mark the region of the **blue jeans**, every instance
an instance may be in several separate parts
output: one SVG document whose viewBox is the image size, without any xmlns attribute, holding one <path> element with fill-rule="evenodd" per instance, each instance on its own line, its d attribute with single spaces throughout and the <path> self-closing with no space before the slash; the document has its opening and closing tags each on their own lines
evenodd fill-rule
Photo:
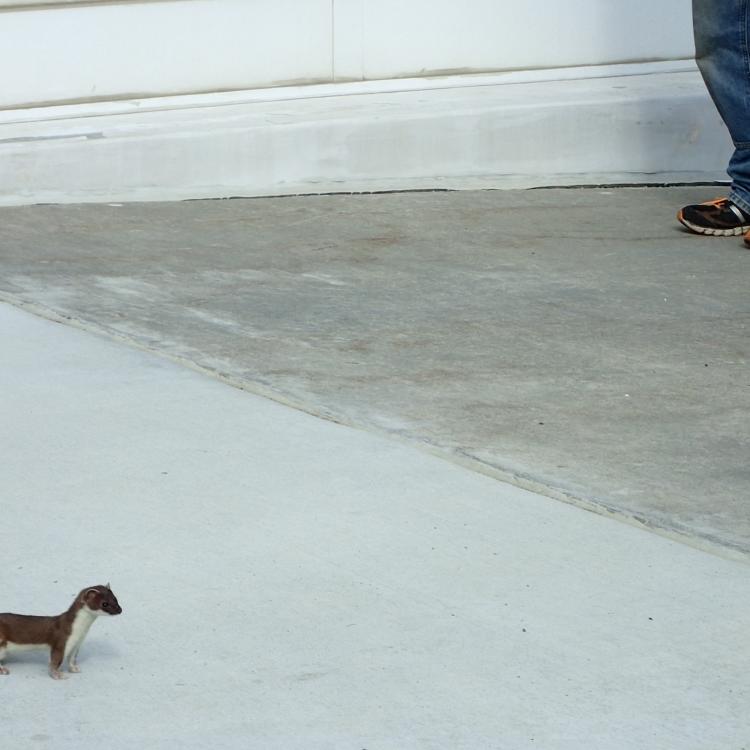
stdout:
<svg viewBox="0 0 750 750">
<path fill-rule="evenodd" d="M 730 199 L 744 211 L 750 215 L 750 59 L 748 45 L 750 41 L 750 0 L 693 0 L 693 18 L 696 48 L 696 60 L 708 89 L 721 116 L 727 126 L 735 146 L 735 151 L 727 170 L 732 182 Z"/>
</svg>

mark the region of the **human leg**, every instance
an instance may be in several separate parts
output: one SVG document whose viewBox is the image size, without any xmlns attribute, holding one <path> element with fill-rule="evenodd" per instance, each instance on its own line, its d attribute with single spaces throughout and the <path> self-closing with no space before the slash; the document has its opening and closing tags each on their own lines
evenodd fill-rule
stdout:
<svg viewBox="0 0 750 750">
<path fill-rule="evenodd" d="M 678 215 L 679 220 L 692 230 L 704 234 L 722 236 L 742 234 L 750 230 L 750 59 L 748 51 L 750 24 L 750 0 L 693 0 L 693 17 L 697 63 L 712 98 L 731 135 L 735 149 L 727 170 L 732 182 L 729 198 L 684 208 Z"/>
<path fill-rule="evenodd" d="M 727 171 L 733 183 L 729 198 L 746 213 L 750 214 L 750 57 L 748 48 L 750 25 L 750 0 L 693 0 L 693 13 L 697 63 L 710 94 L 731 135 L 735 149 Z"/>
</svg>

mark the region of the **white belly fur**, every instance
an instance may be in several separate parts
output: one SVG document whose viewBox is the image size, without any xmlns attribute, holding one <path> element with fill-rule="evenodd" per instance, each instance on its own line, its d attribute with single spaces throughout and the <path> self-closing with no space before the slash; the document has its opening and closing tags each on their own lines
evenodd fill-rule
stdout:
<svg viewBox="0 0 750 750">
<path fill-rule="evenodd" d="M 49 650 L 49 646 L 46 644 L 18 644 L 8 640 L 7 645 L 7 652 L 11 654 L 30 651 L 42 650 L 46 649 Z"/>
<path fill-rule="evenodd" d="M 79 648 L 96 617 L 88 608 L 84 607 L 76 614 L 68 641 L 65 645 L 64 658 L 68 658 L 72 651 Z M 49 649 L 48 644 L 19 644 L 8 640 L 5 651 L 9 654 Z"/>
</svg>

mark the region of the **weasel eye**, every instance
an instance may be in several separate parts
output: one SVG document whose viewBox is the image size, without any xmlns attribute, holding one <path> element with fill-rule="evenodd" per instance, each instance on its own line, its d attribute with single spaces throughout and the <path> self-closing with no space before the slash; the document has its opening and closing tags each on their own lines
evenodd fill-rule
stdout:
<svg viewBox="0 0 750 750">
<path fill-rule="evenodd" d="M 108 602 L 103 602 L 102 605 L 102 607 L 106 609 L 107 608 L 110 606 Z"/>
</svg>

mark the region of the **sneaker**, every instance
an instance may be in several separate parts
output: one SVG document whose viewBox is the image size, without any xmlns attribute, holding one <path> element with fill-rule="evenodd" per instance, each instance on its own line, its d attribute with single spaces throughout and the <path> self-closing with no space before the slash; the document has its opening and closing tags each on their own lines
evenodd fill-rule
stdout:
<svg viewBox="0 0 750 750">
<path fill-rule="evenodd" d="M 727 198 L 719 198 L 705 203 L 686 206 L 678 212 L 677 219 L 686 227 L 693 232 L 700 234 L 714 236 L 737 236 L 750 232 L 750 217 Z"/>
</svg>

